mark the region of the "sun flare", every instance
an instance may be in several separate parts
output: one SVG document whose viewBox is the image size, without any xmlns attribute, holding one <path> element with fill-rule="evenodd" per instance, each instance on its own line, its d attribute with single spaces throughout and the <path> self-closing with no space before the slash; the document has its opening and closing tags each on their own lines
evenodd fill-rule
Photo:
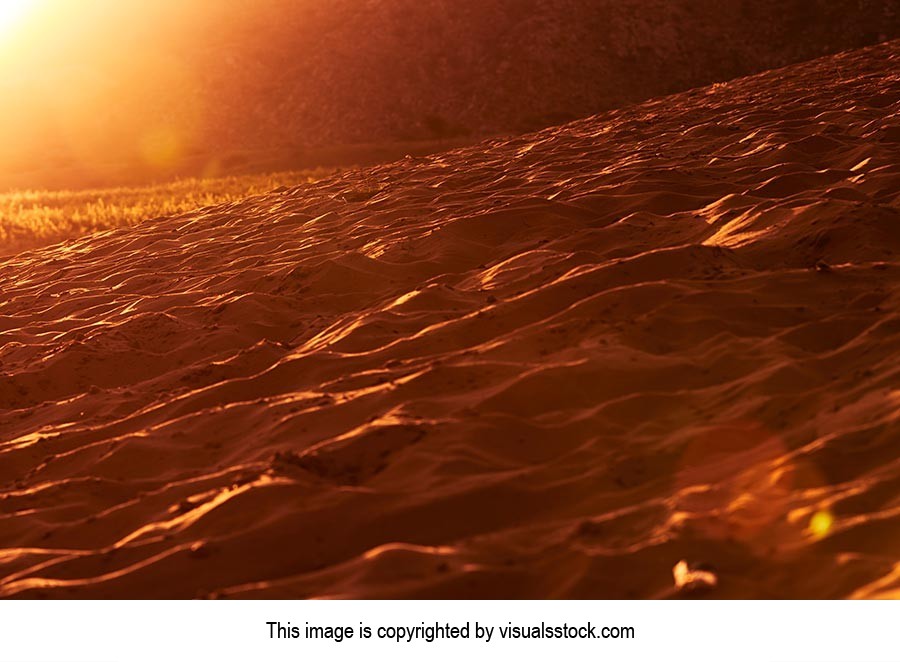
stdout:
<svg viewBox="0 0 900 662">
<path fill-rule="evenodd" d="M 37 4 L 37 0 L 0 0 L 0 36 L 4 36 L 15 28 L 19 21 Z"/>
</svg>

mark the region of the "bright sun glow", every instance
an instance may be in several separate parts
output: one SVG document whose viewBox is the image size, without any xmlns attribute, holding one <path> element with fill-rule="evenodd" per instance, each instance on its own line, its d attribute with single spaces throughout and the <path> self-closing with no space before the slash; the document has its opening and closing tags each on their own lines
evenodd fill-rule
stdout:
<svg viewBox="0 0 900 662">
<path fill-rule="evenodd" d="M 37 4 L 36 0 L 0 0 L 0 35 L 5 35 L 9 32 L 14 29 L 16 25 L 27 13 L 31 9 Z"/>
</svg>

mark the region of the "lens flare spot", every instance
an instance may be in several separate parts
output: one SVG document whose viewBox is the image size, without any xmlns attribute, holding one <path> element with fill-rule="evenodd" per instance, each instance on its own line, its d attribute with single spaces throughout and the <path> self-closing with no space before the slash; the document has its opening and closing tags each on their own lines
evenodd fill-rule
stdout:
<svg viewBox="0 0 900 662">
<path fill-rule="evenodd" d="M 825 537 L 833 529 L 834 519 L 831 513 L 826 510 L 818 510 L 811 518 L 808 527 L 810 534 L 814 537 L 818 539 Z"/>
<path fill-rule="evenodd" d="M 179 158 L 181 150 L 181 142 L 176 132 L 166 127 L 161 127 L 146 133 L 141 140 L 139 147 L 141 156 L 146 164 L 152 167 L 161 169 L 173 166 Z"/>
</svg>

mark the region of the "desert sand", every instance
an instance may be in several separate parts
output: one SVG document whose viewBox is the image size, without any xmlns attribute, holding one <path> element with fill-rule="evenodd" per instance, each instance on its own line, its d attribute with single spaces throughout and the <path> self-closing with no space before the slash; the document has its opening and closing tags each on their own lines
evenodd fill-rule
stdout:
<svg viewBox="0 0 900 662">
<path fill-rule="evenodd" d="M 900 591 L 900 362 L 900 41 L 608 112 L 541 132 L 363 170 L 6 258 L 0 266 L 0 596 L 35 598 L 503 597 L 507 598 L 796 597 L 881 597 Z M 675 589 L 677 575 L 714 576 L 716 585 L 690 593 Z"/>
</svg>

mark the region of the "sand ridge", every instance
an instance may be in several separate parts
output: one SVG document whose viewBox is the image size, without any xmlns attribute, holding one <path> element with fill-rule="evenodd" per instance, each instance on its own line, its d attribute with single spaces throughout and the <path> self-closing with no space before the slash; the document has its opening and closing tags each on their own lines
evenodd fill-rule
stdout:
<svg viewBox="0 0 900 662">
<path fill-rule="evenodd" d="M 898 591 L 895 536 L 900 468 L 895 446 L 900 408 L 898 291 L 900 226 L 900 41 L 621 109 L 525 136 L 386 165 L 31 252 L 0 261 L 0 597 L 666 597 L 674 594 L 672 569 L 681 559 L 717 573 L 713 597 L 870 597 Z"/>
</svg>

